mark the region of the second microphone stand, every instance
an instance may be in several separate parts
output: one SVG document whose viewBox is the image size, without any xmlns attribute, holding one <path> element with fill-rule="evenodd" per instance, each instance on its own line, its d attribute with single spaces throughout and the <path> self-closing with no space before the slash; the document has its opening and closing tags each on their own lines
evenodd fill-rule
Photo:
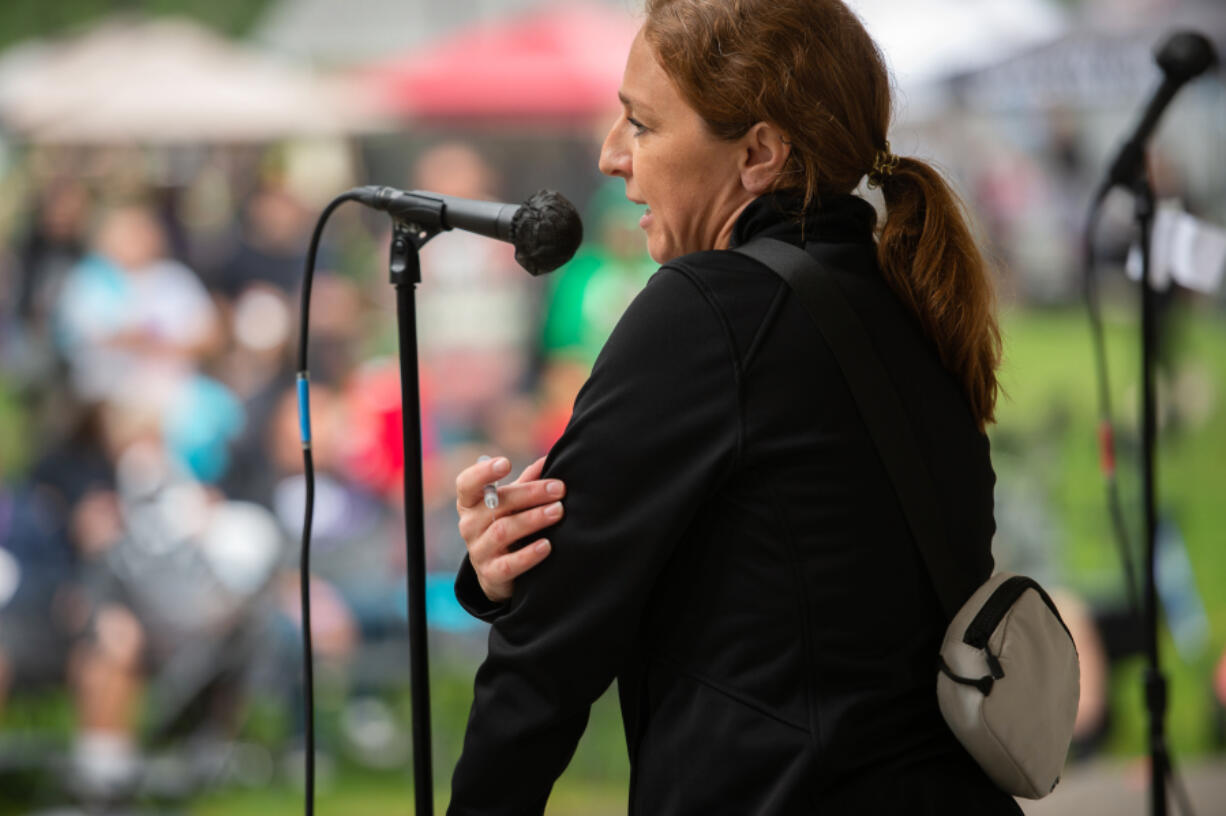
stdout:
<svg viewBox="0 0 1226 816">
<path fill-rule="evenodd" d="M 1167 780 L 1172 766 L 1166 739 L 1167 682 L 1161 670 L 1158 637 L 1159 614 L 1156 575 L 1156 454 L 1157 418 L 1154 373 L 1158 332 L 1157 296 L 1152 268 L 1152 233 L 1155 216 L 1155 196 L 1147 171 L 1144 150 L 1138 145 L 1135 150 L 1125 151 L 1112 169 L 1109 182 L 1095 198 L 1087 228 L 1086 243 L 1088 253 L 1093 241 L 1092 232 L 1099 210 L 1111 186 L 1119 185 L 1129 190 L 1134 198 L 1134 217 L 1138 229 L 1141 266 L 1141 471 L 1145 559 L 1141 619 L 1147 662 L 1144 687 L 1148 722 L 1148 739 L 1151 762 L 1151 814 L 1163 816 L 1167 813 Z M 1094 275 L 1094 269 L 1088 268 L 1085 274 Z"/>
<path fill-rule="evenodd" d="M 1157 565 L 1156 468 L 1157 413 L 1154 374 L 1158 332 L 1157 298 L 1152 269 L 1152 233 L 1155 211 L 1155 195 L 1143 163 L 1132 184 L 1141 256 L 1141 413 L 1142 435 L 1141 457 L 1145 553 L 1144 622 L 1148 664 L 1145 675 L 1145 696 L 1149 722 L 1149 743 L 1151 759 L 1151 813 L 1160 816 L 1167 814 L 1166 783 L 1171 765 L 1165 730 L 1167 703 L 1167 682 L 1161 670 L 1158 637 L 1158 604 L 1156 576 Z"/>
</svg>

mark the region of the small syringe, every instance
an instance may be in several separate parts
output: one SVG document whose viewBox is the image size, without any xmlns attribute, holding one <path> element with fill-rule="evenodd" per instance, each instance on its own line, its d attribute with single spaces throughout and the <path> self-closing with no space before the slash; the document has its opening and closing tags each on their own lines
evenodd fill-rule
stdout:
<svg viewBox="0 0 1226 816">
<path fill-rule="evenodd" d="M 499 501 L 496 482 L 483 485 L 483 491 L 484 503 L 490 509 L 497 509 Z M 477 461 L 482 462 L 489 461 L 491 457 L 482 454 Z"/>
</svg>

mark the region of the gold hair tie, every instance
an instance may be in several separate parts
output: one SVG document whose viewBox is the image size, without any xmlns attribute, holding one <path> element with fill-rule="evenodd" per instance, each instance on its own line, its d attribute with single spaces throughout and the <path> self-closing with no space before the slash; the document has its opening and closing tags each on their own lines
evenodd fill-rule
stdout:
<svg viewBox="0 0 1226 816">
<path fill-rule="evenodd" d="M 889 142 L 887 141 L 884 149 L 876 151 L 872 169 L 868 175 L 868 186 L 872 189 L 880 187 L 886 178 L 892 174 L 897 169 L 899 162 L 899 157 L 890 152 Z"/>
</svg>

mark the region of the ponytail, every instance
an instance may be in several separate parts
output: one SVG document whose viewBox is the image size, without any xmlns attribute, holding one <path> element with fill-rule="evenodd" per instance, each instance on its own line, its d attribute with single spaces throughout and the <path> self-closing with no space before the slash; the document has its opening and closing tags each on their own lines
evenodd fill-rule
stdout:
<svg viewBox="0 0 1226 816">
<path fill-rule="evenodd" d="M 922 330 L 935 344 L 942 364 L 960 381 L 980 429 L 993 422 L 998 386 L 996 372 L 1001 360 L 1001 338 L 995 312 L 994 297 L 986 263 L 970 231 L 961 202 L 935 169 L 920 160 L 902 157 L 881 180 L 887 215 L 879 233 L 878 260 L 888 284 L 919 320 Z"/>
</svg>

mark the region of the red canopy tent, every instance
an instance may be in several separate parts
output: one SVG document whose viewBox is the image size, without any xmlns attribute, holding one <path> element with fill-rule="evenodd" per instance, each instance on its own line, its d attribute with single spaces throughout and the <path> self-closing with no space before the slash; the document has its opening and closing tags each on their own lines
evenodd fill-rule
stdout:
<svg viewBox="0 0 1226 816">
<path fill-rule="evenodd" d="M 478 24 L 413 54 L 374 66 L 367 75 L 386 113 L 417 118 L 571 118 L 587 116 L 613 108 L 628 49 L 638 25 L 629 14 L 605 6 L 569 3 L 549 6 L 521 18 Z"/>
</svg>

